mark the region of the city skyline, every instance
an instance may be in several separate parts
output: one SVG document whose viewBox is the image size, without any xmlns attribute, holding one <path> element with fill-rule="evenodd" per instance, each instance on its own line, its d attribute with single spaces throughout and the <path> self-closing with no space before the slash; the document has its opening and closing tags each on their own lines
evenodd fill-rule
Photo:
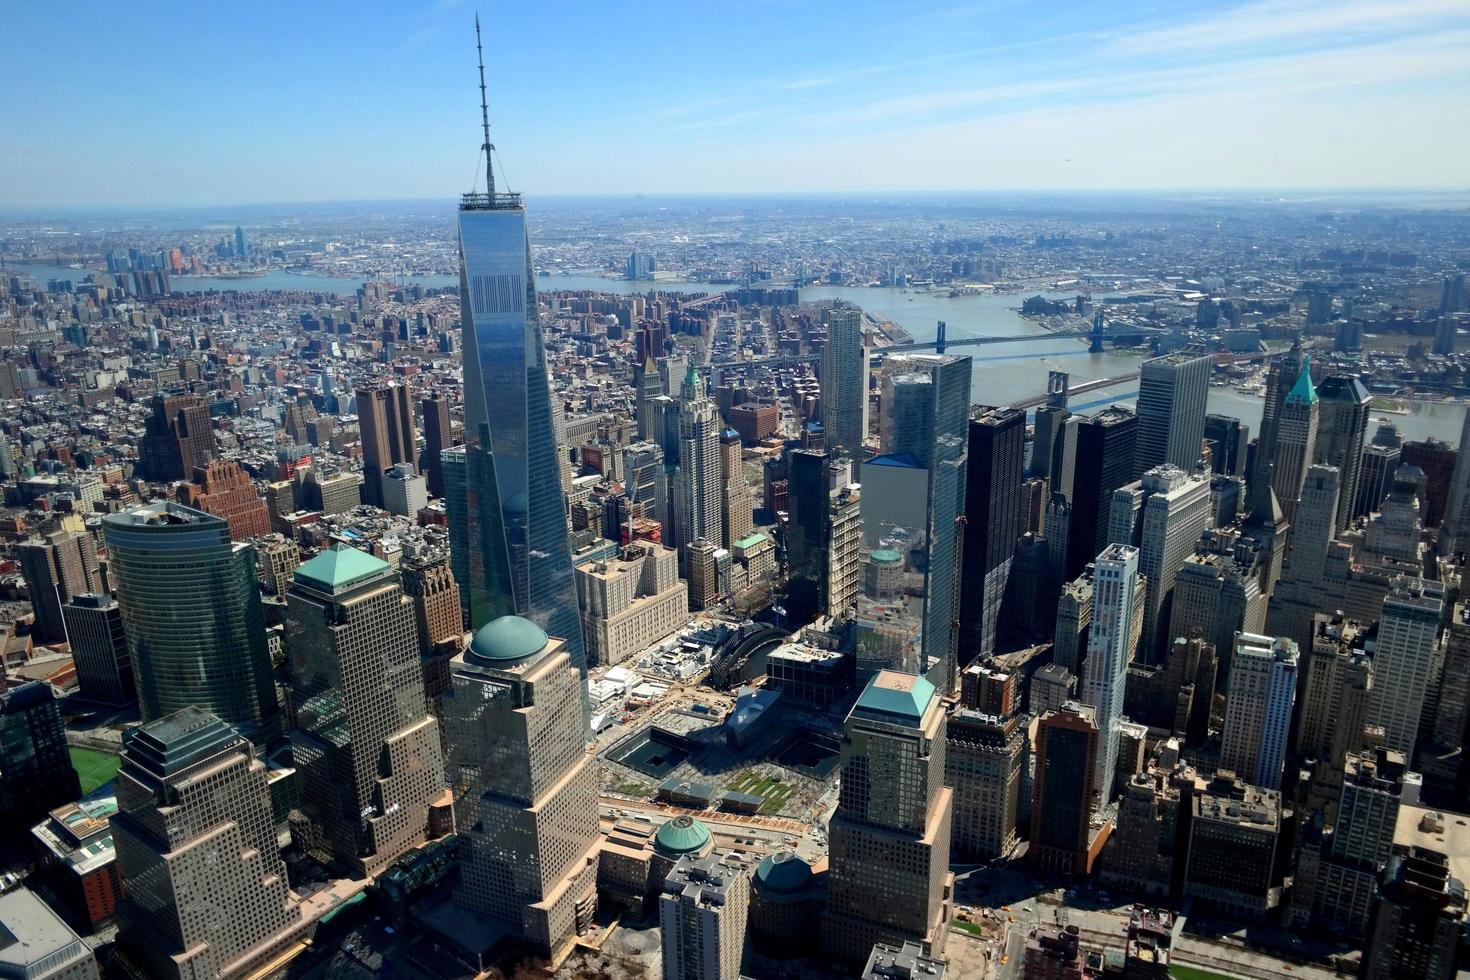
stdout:
<svg viewBox="0 0 1470 980">
<path fill-rule="evenodd" d="M 900 18 L 825 3 L 788 10 L 754 1 L 730 16 L 656 7 L 635 20 L 619 9 L 579 11 L 575 25 L 530 7 L 485 11 L 496 142 L 512 149 L 503 163 L 511 188 L 528 194 L 875 191 L 1365 188 L 1464 188 L 1456 163 L 1470 147 L 1470 131 L 1454 108 L 1470 68 L 1470 9 L 1447 0 L 1395 3 L 1258 0 L 1224 7 L 1189 3 L 1162 14 L 1140 5 L 1102 12 L 1078 5 L 1042 19 L 992 5 L 925 4 Z M 476 120 L 462 93 L 473 69 L 464 41 L 475 11 L 472 4 L 444 0 L 431 4 L 351 9 L 354 44 L 320 43 L 343 34 L 344 6 L 295 9 L 289 31 L 237 11 L 200 8 L 146 27 L 120 23 L 106 33 L 62 32 L 59 11 L 28 4 L 11 13 L 15 32 L 44 40 L 16 51 L 16 149 L 0 167 L 1 207 L 112 205 L 129 206 L 372 199 L 449 197 L 470 187 L 477 163 L 457 136 Z M 70 154 L 57 123 L 76 102 L 102 90 L 115 99 L 147 99 L 152 124 L 141 130 L 105 113 L 90 121 L 92 152 Z M 394 119 L 412 119 L 416 139 L 381 142 L 343 170 L 339 146 L 394 126 Z M 120 45 L 169 74 L 119 71 L 107 53 Z M 415 67 L 413 72 L 360 70 L 364 49 Z M 651 23 L 668 43 L 647 56 L 615 57 L 647 46 Z M 697 73 L 675 53 L 699 51 Z M 1405 156 L 1395 149 L 1409 139 L 1423 151 Z"/>
</svg>

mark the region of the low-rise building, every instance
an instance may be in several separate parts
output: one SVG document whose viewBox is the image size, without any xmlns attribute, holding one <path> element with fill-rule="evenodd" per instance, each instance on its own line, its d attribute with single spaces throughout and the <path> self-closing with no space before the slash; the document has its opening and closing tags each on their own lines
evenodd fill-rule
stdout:
<svg viewBox="0 0 1470 980">
<path fill-rule="evenodd" d="M 94 928 L 111 919 L 122 896 L 121 875 L 116 863 L 110 819 L 118 810 L 116 797 L 107 797 L 65 805 L 53 810 L 47 819 L 32 829 L 39 865 L 54 894 L 68 905 L 72 912 Z"/>
</svg>

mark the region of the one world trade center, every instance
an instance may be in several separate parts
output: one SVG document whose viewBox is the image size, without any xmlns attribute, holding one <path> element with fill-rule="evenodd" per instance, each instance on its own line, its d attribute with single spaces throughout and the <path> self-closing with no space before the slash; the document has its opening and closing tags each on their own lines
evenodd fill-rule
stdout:
<svg viewBox="0 0 1470 980">
<path fill-rule="evenodd" d="M 480 71 L 487 191 L 463 194 L 458 215 L 463 366 L 465 395 L 464 528 L 461 537 L 471 629 L 477 629 L 497 617 L 514 614 L 532 620 L 551 636 L 565 639 L 572 662 L 585 672 L 586 662 L 569 549 L 566 509 L 559 472 L 543 332 L 539 321 L 524 204 L 519 193 L 497 192 L 494 180 L 482 57 Z"/>
</svg>

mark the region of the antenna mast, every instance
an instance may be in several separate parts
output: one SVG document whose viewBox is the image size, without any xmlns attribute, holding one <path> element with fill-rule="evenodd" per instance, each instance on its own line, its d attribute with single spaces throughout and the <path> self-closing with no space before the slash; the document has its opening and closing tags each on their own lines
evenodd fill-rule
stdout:
<svg viewBox="0 0 1470 980">
<path fill-rule="evenodd" d="M 480 22 L 476 12 L 475 24 L 479 65 L 479 75 L 482 100 L 482 121 L 484 140 L 482 147 L 485 154 L 488 196 L 493 200 L 495 191 L 492 163 L 493 144 L 490 139 L 490 129 L 488 119 L 488 105 L 487 101 Z"/>
</svg>

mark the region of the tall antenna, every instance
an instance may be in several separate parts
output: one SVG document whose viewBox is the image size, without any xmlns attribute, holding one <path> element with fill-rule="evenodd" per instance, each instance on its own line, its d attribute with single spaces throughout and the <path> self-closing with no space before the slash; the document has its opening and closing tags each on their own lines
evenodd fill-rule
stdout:
<svg viewBox="0 0 1470 980">
<path fill-rule="evenodd" d="M 479 69 L 480 87 L 482 99 L 482 121 L 484 140 L 482 148 L 486 158 L 486 170 L 488 194 L 492 200 L 495 194 L 495 190 L 492 163 L 493 144 L 490 139 L 490 129 L 488 119 L 488 112 L 480 22 L 476 12 L 475 23 Z"/>
</svg>

